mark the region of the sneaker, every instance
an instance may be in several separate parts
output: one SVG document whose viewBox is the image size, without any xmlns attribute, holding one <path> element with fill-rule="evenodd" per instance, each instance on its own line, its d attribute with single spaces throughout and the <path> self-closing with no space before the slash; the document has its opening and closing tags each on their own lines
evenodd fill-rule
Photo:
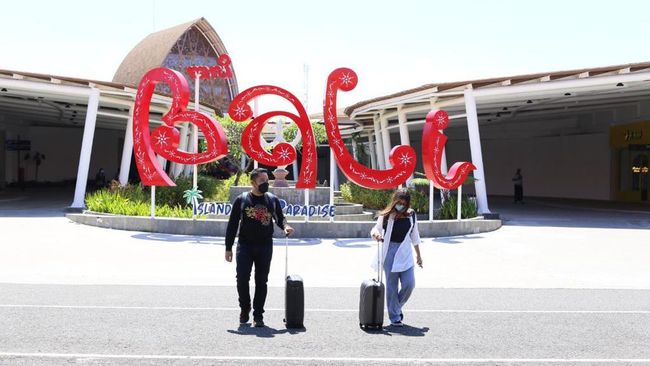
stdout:
<svg viewBox="0 0 650 366">
<path fill-rule="evenodd" d="M 240 313 L 240 317 L 239 318 L 240 324 L 244 324 L 249 322 L 250 316 L 249 317 L 250 309 L 246 309 L 242 308 Z"/>
<path fill-rule="evenodd" d="M 397 322 L 391 322 L 391 324 L 389 325 L 396 327 L 402 327 L 403 325 L 404 324 L 400 321 L 395 321 Z"/>
<path fill-rule="evenodd" d="M 254 327 L 264 327 L 265 325 L 263 319 L 259 318 L 261 319 L 255 319 L 253 322 Z"/>
</svg>

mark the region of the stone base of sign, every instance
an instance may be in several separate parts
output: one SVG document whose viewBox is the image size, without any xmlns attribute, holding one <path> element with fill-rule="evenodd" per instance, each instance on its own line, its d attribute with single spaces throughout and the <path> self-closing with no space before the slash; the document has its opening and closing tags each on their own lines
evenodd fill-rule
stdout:
<svg viewBox="0 0 650 366">
<path fill-rule="evenodd" d="M 289 171 L 285 169 L 281 168 L 277 168 L 271 173 L 273 173 L 275 178 L 273 181 L 273 187 L 289 187 L 289 183 L 286 179 L 286 175 L 288 175 Z"/>
<path fill-rule="evenodd" d="M 194 235 L 224 237 L 226 232 L 227 220 L 207 219 L 200 219 L 196 220 L 179 218 L 121 216 L 86 212 L 81 214 L 73 213 L 67 214 L 66 217 L 77 223 L 112 229 L 186 235 Z M 290 218 L 289 223 L 296 230 L 295 238 L 369 238 L 369 233 L 375 221 L 312 221 L 308 222 L 300 221 L 295 221 Z M 501 220 L 485 220 L 481 217 L 473 219 L 459 220 L 419 221 L 420 237 L 439 237 L 465 235 L 493 231 L 499 229 L 502 225 Z M 279 238 L 283 237 L 281 231 L 276 226 L 275 237 Z"/>
<path fill-rule="evenodd" d="M 269 191 L 279 197 L 285 200 L 289 203 L 304 204 L 304 189 L 297 189 L 295 187 L 270 187 Z M 309 190 L 309 205 L 322 205 L 329 204 L 330 187 L 317 187 Z M 241 193 L 251 191 L 251 186 L 234 186 L 230 187 L 229 196 L 229 202 L 233 202 Z"/>
</svg>

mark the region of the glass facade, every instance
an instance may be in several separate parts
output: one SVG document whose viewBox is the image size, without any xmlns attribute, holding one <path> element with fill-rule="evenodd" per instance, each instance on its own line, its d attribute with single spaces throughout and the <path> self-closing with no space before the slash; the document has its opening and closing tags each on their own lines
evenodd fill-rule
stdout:
<svg viewBox="0 0 650 366">
<path fill-rule="evenodd" d="M 218 55 L 204 35 L 194 27 L 192 27 L 182 35 L 173 47 L 161 66 L 179 71 L 187 78 L 191 93 L 191 99 L 194 100 L 194 82 L 185 71 L 188 66 L 216 66 Z M 225 112 L 234 96 L 231 93 L 227 80 L 219 79 L 204 80 L 200 81 L 200 101 L 216 107 Z M 163 84 L 156 87 L 156 92 L 170 93 L 168 86 Z"/>
</svg>

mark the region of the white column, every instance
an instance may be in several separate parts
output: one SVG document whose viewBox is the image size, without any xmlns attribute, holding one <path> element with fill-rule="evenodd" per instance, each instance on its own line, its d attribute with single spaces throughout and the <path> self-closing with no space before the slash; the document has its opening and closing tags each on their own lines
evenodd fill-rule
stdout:
<svg viewBox="0 0 650 366">
<path fill-rule="evenodd" d="M 166 170 L 167 164 L 167 160 L 163 157 L 159 155 L 157 155 L 157 159 L 162 169 L 162 170 Z"/>
<path fill-rule="evenodd" d="M 189 128 L 188 127 L 189 123 L 182 123 L 180 133 L 179 150 L 187 151 L 188 139 L 188 132 Z M 172 163 L 172 173 L 174 178 L 177 178 L 181 173 L 185 165 L 178 163 Z"/>
<path fill-rule="evenodd" d="M 200 109 L 199 91 L 200 93 L 200 76 L 197 75 L 195 79 L 195 90 L 194 109 L 198 113 Z M 199 153 L 199 149 L 198 126 L 195 124 L 193 124 L 193 135 L 193 148 L 192 152 L 197 154 Z M 198 189 L 198 164 L 192 164 L 193 174 L 193 188 L 194 190 Z M 196 215 L 193 215 L 193 218 L 196 219 Z"/>
<path fill-rule="evenodd" d="M 127 185 L 130 171 L 130 166 L 132 157 L 133 149 L 133 107 L 131 107 L 129 113 L 129 118 L 128 118 L 124 137 L 124 141 L 121 161 L 120 168 L 119 181 L 121 186 Z"/>
<path fill-rule="evenodd" d="M 446 148 L 443 148 L 441 162 L 441 172 L 444 176 L 445 175 L 448 173 L 448 169 L 446 153 Z M 441 202 L 442 202 L 444 198 L 443 195 L 443 190 L 440 190 L 440 196 Z"/>
<path fill-rule="evenodd" d="M 389 157 L 391 149 L 392 149 L 390 137 L 390 132 L 388 129 L 388 119 L 382 115 L 380 115 L 380 122 L 382 138 L 383 148 L 384 163 L 385 169 L 391 169 L 392 165 L 390 164 Z"/>
<path fill-rule="evenodd" d="M 297 182 L 298 180 L 298 160 L 296 159 L 292 164 L 293 176 L 293 180 Z"/>
<path fill-rule="evenodd" d="M 76 209 L 83 209 L 85 206 L 85 196 L 90 162 L 96 122 L 97 113 L 99 104 L 99 98 L 100 94 L 99 90 L 94 89 L 92 93 L 89 96 L 81 148 L 74 198 L 71 208 Z"/>
<path fill-rule="evenodd" d="M 358 153 L 357 149 L 358 149 L 356 140 L 353 138 L 351 138 L 351 142 L 353 158 L 358 161 Z"/>
<path fill-rule="evenodd" d="M 192 146 L 192 142 L 194 141 L 194 135 L 193 137 L 194 132 L 193 129 L 188 129 L 188 136 L 186 144 L 186 146 L 188 146 L 188 151 L 192 150 L 189 147 Z M 183 165 L 183 170 L 182 168 L 183 174 L 184 176 L 188 177 L 192 174 L 192 170 L 193 166 L 189 164 L 185 164 L 187 165 Z"/>
<path fill-rule="evenodd" d="M 441 162 L 440 167 L 441 165 L 441 172 L 446 175 L 448 173 L 448 169 L 446 153 L 446 148 L 443 148 Z"/>
<path fill-rule="evenodd" d="M 335 191 L 339 191 L 340 190 L 338 174 L 338 166 L 335 161 L 334 165 L 333 176 L 332 175 L 331 189 Z"/>
<path fill-rule="evenodd" d="M 472 163 L 478 168 L 472 173 L 476 179 L 475 186 L 479 214 L 490 213 L 487 200 L 487 195 L 485 178 L 482 155 L 479 129 L 476 103 L 472 89 L 467 89 L 464 93 L 465 104 L 467 117 L 467 124 L 470 143 Z"/>
<path fill-rule="evenodd" d="M 406 126 L 407 118 L 402 106 L 398 106 L 398 120 L 400 136 L 400 141 L 401 145 L 411 146 L 410 135 L 409 136 L 408 126 Z M 405 184 L 409 187 L 413 178 L 413 174 L 412 173 Z"/>
<path fill-rule="evenodd" d="M 336 159 L 335 159 L 333 150 L 330 147 L 329 151 L 330 155 L 330 174 L 329 189 L 330 187 L 329 201 L 330 207 L 335 204 L 334 203 L 334 183 L 333 185 L 334 178 L 337 173 L 336 172 L 337 167 L 336 163 Z M 335 219 L 332 217 L 330 217 L 330 222 L 331 222 Z"/>
<path fill-rule="evenodd" d="M 385 169 L 383 149 L 382 136 L 380 132 L 380 125 L 379 116 L 375 115 L 373 119 L 374 125 L 374 129 L 376 144 L 376 152 L 377 164 L 380 169 Z"/>
<path fill-rule="evenodd" d="M 378 168 L 377 163 L 376 149 L 375 148 L 373 135 L 371 131 L 368 131 L 368 142 L 369 150 L 371 161 L 371 166 L 374 170 Z"/>
</svg>

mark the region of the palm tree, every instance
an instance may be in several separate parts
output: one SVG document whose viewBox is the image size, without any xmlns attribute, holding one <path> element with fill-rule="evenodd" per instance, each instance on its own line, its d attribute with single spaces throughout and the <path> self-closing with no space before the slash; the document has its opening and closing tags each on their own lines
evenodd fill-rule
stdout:
<svg viewBox="0 0 650 366">
<path fill-rule="evenodd" d="M 185 198 L 188 204 L 192 203 L 194 206 L 198 205 L 198 199 L 203 199 L 203 196 L 201 195 L 202 191 L 197 188 L 195 189 L 191 189 L 184 191 L 183 197 Z"/>
</svg>

